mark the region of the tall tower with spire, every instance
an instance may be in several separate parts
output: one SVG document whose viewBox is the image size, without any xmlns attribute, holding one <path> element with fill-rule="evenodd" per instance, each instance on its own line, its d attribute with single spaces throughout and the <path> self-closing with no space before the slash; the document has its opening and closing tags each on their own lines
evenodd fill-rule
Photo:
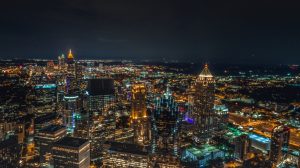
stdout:
<svg viewBox="0 0 300 168">
<path fill-rule="evenodd" d="M 73 64 L 74 62 L 74 57 L 72 53 L 72 51 L 70 48 L 67 58 L 67 63 L 69 64 Z"/>
<path fill-rule="evenodd" d="M 194 142 L 199 143 L 207 141 L 212 133 L 212 131 L 216 129 L 217 128 L 216 117 L 216 116 L 213 109 L 214 105 L 215 96 L 214 95 L 215 86 L 215 82 L 214 78 L 209 69 L 207 64 L 205 64 L 204 68 L 196 80 L 195 84 L 194 103 L 192 115 L 193 115 L 195 127 L 194 134 Z"/>
<path fill-rule="evenodd" d="M 139 83 L 132 85 L 132 96 L 131 115 L 131 125 L 133 126 L 134 132 L 134 141 L 136 144 L 143 145 L 147 145 L 149 144 L 150 136 L 150 125 L 149 118 L 147 113 L 146 98 L 146 89 L 145 84 Z"/>
<path fill-rule="evenodd" d="M 67 65 L 67 73 L 66 86 L 67 84 L 66 88 L 66 92 L 69 93 L 73 92 L 77 86 L 76 75 L 76 62 L 75 62 L 73 54 L 72 55 L 72 50 L 70 49 L 68 54 L 67 57 L 67 61 L 66 59 Z"/>
</svg>

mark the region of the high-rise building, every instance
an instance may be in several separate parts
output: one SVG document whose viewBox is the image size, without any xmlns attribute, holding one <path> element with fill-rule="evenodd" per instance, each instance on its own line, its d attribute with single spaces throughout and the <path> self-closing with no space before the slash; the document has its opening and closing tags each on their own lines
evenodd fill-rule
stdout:
<svg viewBox="0 0 300 168">
<path fill-rule="evenodd" d="M 53 152 L 54 168 L 89 168 L 90 164 L 90 144 L 88 140 L 79 138 L 69 137 L 65 137 L 54 143 L 53 148 Z"/>
<path fill-rule="evenodd" d="M 214 110 L 216 117 L 216 122 L 217 126 L 220 131 L 223 130 L 225 130 L 226 126 L 228 122 L 228 117 L 229 117 L 228 113 L 228 109 L 225 105 L 221 104 L 220 105 L 216 105 L 214 106 Z"/>
<path fill-rule="evenodd" d="M 103 168 L 120 167 L 124 167 L 145 168 L 149 168 L 153 167 L 153 163 L 151 160 L 149 153 L 140 146 L 133 144 L 122 143 L 116 142 L 111 142 L 110 147 L 108 151 L 103 160 Z"/>
<path fill-rule="evenodd" d="M 290 130 L 288 127 L 284 126 L 278 126 L 273 129 L 271 137 L 271 143 L 270 160 L 274 166 L 282 162 L 286 158 L 288 151 L 289 142 L 290 134 Z"/>
<path fill-rule="evenodd" d="M 115 97 L 114 80 L 110 78 L 101 78 L 97 79 L 89 79 L 88 82 L 87 90 L 88 94 L 88 111 L 102 115 L 106 115 L 110 109 L 111 109 L 115 102 Z"/>
<path fill-rule="evenodd" d="M 73 64 L 74 62 L 74 57 L 72 53 L 72 51 L 70 48 L 67 58 L 67 64 Z"/>
<path fill-rule="evenodd" d="M 177 104 L 173 98 L 172 94 L 168 87 L 164 93 L 160 96 L 155 99 L 154 107 L 151 111 L 152 121 L 152 148 L 151 146 L 152 153 L 158 153 L 171 155 L 176 156 L 179 154 L 178 147 L 178 136 L 179 130 L 178 132 L 180 121 L 180 115 Z"/>
<path fill-rule="evenodd" d="M 100 79 L 89 79 L 87 89 L 87 105 L 88 109 L 87 110 L 89 114 L 89 136 L 91 143 L 91 157 L 92 161 L 97 162 L 101 159 L 103 151 L 103 146 L 104 142 L 108 140 L 113 140 L 116 126 L 116 122 L 114 109 L 115 105 L 115 99 L 114 80 L 110 78 L 102 78 Z"/>
<path fill-rule="evenodd" d="M 49 165 L 52 159 L 52 147 L 54 143 L 62 138 L 66 135 L 66 128 L 65 126 L 57 125 L 51 125 L 49 126 L 44 128 L 40 130 L 38 134 L 35 137 L 36 147 L 38 148 L 40 159 L 40 164 L 43 165 Z"/>
<path fill-rule="evenodd" d="M 42 116 L 38 117 L 33 120 L 34 128 L 34 132 L 37 133 L 42 129 L 50 125 L 55 124 L 58 120 L 59 117 L 58 117 L 57 113 L 53 112 L 55 113 L 49 113 Z"/>
<path fill-rule="evenodd" d="M 67 57 L 67 68 L 66 85 L 66 93 L 71 94 L 73 94 L 77 89 L 78 91 L 78 82 L 76 76 L 77 78 L 76 73 L 76 64 L 77 64 L 72 53 L 71 49 L 70 48 L 69 53 Z"/>
<path fill-rule="evenodd" d="M 63 54 L 60 56 L 58 56 L 58 66 L 60 70 L 63 70 L 65 67 L 65 55 Z"/>
<path fill-rule="evenodd" d="M 250 151 L 251 146 L 251 142 L 248 136 L 249 135 L 242 135 L 238 137 L 237 137 L 234 142 L 235 147 L 235 151 L 234 154 L 236 158 L 242 161 L 244 161 L 247 157 L 247 155 Z"/>
<path fill-rule="evenodd" d="M 131 124 L 134 130 L 134 142 L 137 144 L 143 145 L 147 145 L 149 144 L 150 136 L 150 125 L 148 116 L 147 112 L 146 99 L 146 88 L 144 84 L 134 84 L 132 87 L 132 93 L 131 112 Z"/>
<path fill-rule="evenodd" d="M 81 98 L 77 95 L 65 95 L 63 99 L 64 105 L 64 109 L 62 114 L 63 116 L 63 122 L 64 124 L 67 128 L 68 133 L 73 133 L 75 129 L 77 117 L 81 115 L 81 109 L 82 105 Z"/>
<path fill-rule="evenodd" d="M 30 94 L 31 100 L 29 101 L 31 105 L 30 111 L 36 115 L 36 116 L 43 115 L 47 113 L 51 113 L 51 112 L 55 111 L 56 106 L 57 94 L 57 87 L 55 83 L 49 83 L 45 84 L 39 84 L 35 85 L 31 95 Z"/>
<path fill-rule="evenodd" d="M 208 68 L 208 67 L 207 63 L 204 68 L 196 80 L 195 87 L 194 102 L 192 115 L 193 115 L 194 122 L 195 126 L 194 135 L 194 142 L 197 143 L 201 143 L 206 141 L 212 134 L 214 129 L 216 129 L 218 126 L 216 122 L 216 116 L 214 112 L 214 102 L 215 98 L 214 93 L 215 85 L 215 81 L 213 76 Z"/>
</svg>

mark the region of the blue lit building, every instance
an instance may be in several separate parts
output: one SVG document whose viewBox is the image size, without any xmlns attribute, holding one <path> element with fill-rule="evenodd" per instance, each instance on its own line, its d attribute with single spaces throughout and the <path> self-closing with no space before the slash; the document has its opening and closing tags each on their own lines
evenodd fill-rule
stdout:
<svg viewBox="0 0 300 168">
<path fill-rule="evenodd" d="M 152 153 L 165 153 L 177 156 L 179 152 L 178 149 L 178 136 L 179 130 L 178 132 L 180 121 L 180 112 L 179 112 L 177 104 L 173 98 L 169 88 L 167 88 L 167 90 L 160 96 L 155 99 L 153 109 L 151 110 L 152 120 L 152 137 L 153 135 L 152 142 Z"/>
<path fill-rule="evenodd" d="M 57 88 L 56 84 L 38 84 L 34 86 L 33 93 L 30 97 L 32 96 L 32 102 L 31 100 L 32 109 L 31 107 L 32 112 L 39 116 L 40 115 L 42 115 L 46 113 L 50 113 L 54 111 L 56 106 L 57 96 Z"/>
<path fill-rule="evenodd" d="M 206 167 L 209 160 L 215 159 L 218 158 L 224 158 L 225 154 L 225 153 L 214 146 L 212 146 L 208 144 L 204 144 L 199 147 L 195 147 L 193 146 L 188 148 L 184 150 L 181 156 L 181 160 L 184 162 L 194 163 L 197 167 Z"/>
<path fill-rule="evenodd" d="M 81 114 L 80 115 L 81 104 L 80 97 L 76 95 L 66 95 L 63 100 L 64 102 L 65 109 L 63 113 L 64 124 L 67 128 L 68 133 L 73 133 L 76 125 L 76 120 Z"/>
<path fill-rule="evenodd" d="M 270 146 L 271 142 L 269 138 L 266 138 L 262 136 L 255 134 L 249 134 L 249 135 L 251 146 L 252 147 L 261 151 L 264 153 L 268 153 L 270 149 Z"/>
</svg>

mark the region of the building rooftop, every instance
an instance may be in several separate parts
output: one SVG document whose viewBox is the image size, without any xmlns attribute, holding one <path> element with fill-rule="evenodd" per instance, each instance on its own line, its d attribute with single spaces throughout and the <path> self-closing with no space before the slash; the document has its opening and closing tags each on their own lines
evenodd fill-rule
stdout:
<svg viewBox="0 0 300 168">
<path fill-rule="evenodd" d="M 8 148 L 18 145 L 18 137 L 16 136 L 10 136 L 9 138 L 0 142 L 0 150 L 7 148 Z"/>
<path fill-rule="evenodd" d="M 141 155 L 148 155 L 148 152 L 144 151 L 141 146 L 133 144 L 117 142 L 111 142 L 111 147 L 108 149 L 111 151 L 121 152 L 125 153 L 129 153 Z"/>
<path fill-rule="evenodd" d="M 65 137 L 61 139 L 54 144 L 54 146 L 61 146 L 65 147 L 78 148 L 80 147 L 87 142 L 89 141 L 86 139 L 71 137 Z"/>
<path fill-rule="evenodd" d="M 53 112 L 55 113 L 49 113 L 42 116 L 38 117 L 34 119 L 34 124 L 39 124 L 51 121 L 52 120 L 56 119 L 57 115 L 57 113 Z"/>
<path fill-rule="evenodd" d="M 262 136 L 255 134 L 250 134 L 249 137 L 250 139 L 264 143 L 270 143 L 270 139 L 268 138 L 266 138 Z"/>
<path fill-rule="evenodd" d="M 39 84 L 35 86 L 35 89 L 55 89 L 56 88 L 56 84 Z"/>
<path fill-rule="evenodd" d="M 205 66 L 201 73 L 200 73 L 199 77 L 209 77 L 209 78 L 213 77 L 213 76 L 210 71 L 207 64 L 205 64 Z"/>
<path fill-rule="evenodd" d="M 57 133 L 55 132 L 59 131 L 63 129 L 66 129 L 66 127 L 62 125 L 50 125 L 40 130 L 40 132 L 45 133 Z"/>
<path fill-rule="evenodd" d="M 101 78 L 97 79 L 90 79 L 88 80 L 88 84 L 87 91 L 88 89 L 88 94 L 92 96 L 103 95 L 114 95 L 115 90 L 114 89 L 114 80 L 110 78 Z"/>
<path fill-rule="evenodd" d="M 187 151 L 191 153 L 195 156 L 199 158 L 200 157 L 207 155 L 211 154 L 210 153 L 219 151 L 219 149 L 218 149 L 214 146 L 207 144 L 205 144 L 200 147 L 196 147 L 194 146 L 186 149 Z"/>
</svg>

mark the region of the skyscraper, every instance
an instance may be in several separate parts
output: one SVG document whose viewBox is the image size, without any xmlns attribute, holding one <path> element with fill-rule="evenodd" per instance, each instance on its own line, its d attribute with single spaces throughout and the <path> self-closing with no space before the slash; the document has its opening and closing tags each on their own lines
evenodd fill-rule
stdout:
<svg viewBox="0 0 300 168">
<path fill-rule="evenodd" d="M 209 69 L 207 63 L 204 68 L 196 80 L 195 86 L 194 101 L 194 105 L 192 114 L 194 119 L 195 128 L 194 133 L 194 142 L 199 143 L 206 141 L 212 133 L 213 130 L 217 128 L 217 123 L 215 122 L 216 118 L 216 116 L 214 112 L 214 103 L 215 95 L 214 97 L 215 82 L 214 78 Z"/>
<path fill-rule="evenodd" d="M 58 64 L 59 70 L 63 70 L 65 66 L 65 57 L 63 53 L 61 56 L 58 56 Z"/>
<path fill-rule="evenodd" d="M 153 162 L 150 157 L 149 153 L 145 150 L 144 150 L 142 146 L 139 146 L 135 144 L 131 144 L 115 142 L 111 142 L 107 153 L 104 158 L 102 168 L 120 167 L 149 168 L 153 167 Z"/>
<path fill-rule="evenodd" d="M 70 94 L 74 93 L 74 92 L 78 87 L 78 82 L 76 78 L 76 63 L 74 59 L 74 57 L 70 48 L 69 53 L 67 57 L 67 69 L 66 86 L 66 93 Z"/>
<path fill-rule="evenodd" d="M 281 162 L 286 158 L 288 151 L 289 139 L 290 135 L 290 131 L 288 127 L 284 126 L 278 126 L 273 129 L 271 137 L 271 143 L 270 160 L 271 160 L 273 165 L 276 165 Z"/>
<path fill-rule="evenodd" d="M 109 78 L 103 78 L 99 79 L 88 79 L 87 94 L 88 92 L 87 99 L 87 103 L 89 115 L 89 136 L 91 143 L 91 159 L 98 162 L 101 158 L 103 150 L 103 145 L 106 140 L 110 140 L 114 138 L 115 128 L 116 127 L 115 114 L 113 111 L 115 105 L 114 84 L 114 80 Z"/>
<path fill-rule="evenodd" d="M 49 126 L 44 128 L 40 130 L 40 132 L 36 135 L 35 139 L 37 148 L 39 149 L 40 160 L 40 164 L 42 165 L 51 163 L 50 162 L 50 161 L 52 154 L 52 145 L 57 141 L 62 138 L 66 135 L 66 127 L 59 125 L 51 125 Z"/>
<path fill-rule="evenodd" d="M 101 78 L 99 79 L 89 79 L 88 82 L 87 90 L 88 94 L 88 111 L 92 113 L 96 113 L 102 115 L 106 115 L 111 108 L 114 104 L 115 97 L 114 80 L 110 78 Z"/>
<path fill-rule="evenodd" d="M 235 146 L 235 150 L 234 154 L 236 158 L 242 161 L 243 161 L 247 158 L 247 154 L 250 150 L 251 144 L 251 142 L 248 136 L 249 135 L 242 135 L 238 137 L 237 137 L 234 142 Z"/>
<path fill-rule="evenodd" d="M 179 115 L 180 114 L 178 108 L 177 104 L 173 98 L 172 94 L 168 86 L 166 90 L 162 95 L 161 95 L 155 99 L 155 102 L 154 107 L 151 111 L 152 119 L 152 129 L 153 133 L 152 144 L 152 153 L 158 153 L 170 155 L 177 156 L 179 152 L 178 149 L 178 130 L 180 122 Z"/>
<path fill-rule="evenodd" d="M 53 144 L 53 152 L 54 168 L 70 168 L 68 167 L 77 168 L 89 168 L 90 164 L 90 145 L 89 141 L 84 139 L 78 138 L 69 137 L 65 137 Z"/>
<path fill-rule="evenodd" d="M 132 87 L 132 95 L 131 114 L 131 123 L 134 130 L 134 142 L 137 144 L 143 145 L 147 145 L 149 143 L 150 137 L 150 124 L 148 118 L 146 102 L 146 89 L 145 84 L 138 83 L 140 84 L 134 84 Z"/>
</svg>

